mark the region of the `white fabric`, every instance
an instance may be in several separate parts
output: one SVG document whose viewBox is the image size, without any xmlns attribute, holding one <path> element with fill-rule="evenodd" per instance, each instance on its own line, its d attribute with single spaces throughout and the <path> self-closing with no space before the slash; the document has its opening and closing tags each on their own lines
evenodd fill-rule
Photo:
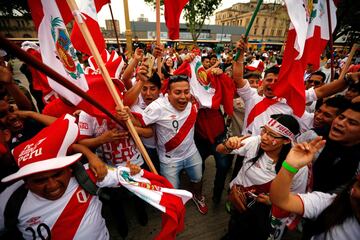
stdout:
<svg viewBox="0 0 360 240">
<path fill-rule="evenodd" d="M 161 162 L 166 163 L 183 160 L 193 155 L 197 150 L 194 140 L 194 125 L 184 139 L 182 143 L 177 147 L 169 152 L 166 152 L 165 148 L 165 144 L 177 134 L 177 132 L 182 126 L 188 117 L 191 111 L 192 105 L 190 102 L 187 106 L 184 111 L 179 111 L 174 108 L 169 101 L 167 94 L 164 98 L 159 98 L 151 103 L 145 110 L 143 116 L 143 120 L 146 125 L 155 124 L 159 158 Z M 176 120 L 179 126 L 176 128 L 172 125 Z"/>
<path fill-rule="evenodd" d="M 303 203 L 304 208 L 304 212 L 303 217 L 313 219 L 315 219 L 332 203 L 336 196 L 335 194 L 330 194 L 319 192 L 311 192 L 313 193 L 299 194 L 299 196 Z M 328 232 L 317 235 L 312 238 L 314 240 L 324 240 L 322 239 L 331 240 L 355 240 L 359 239 L 360 233 L 360 225 L 354 216 L 346 219 L 343 224 L 332 227 Z"/>
<path fill-rule="evenodd" d="M 132 138 L 129 136 L 128 138 L 117 141 L 112 142 L 103 144 L 96 149 L 96 154 L 104 161 L 112 166 L 116 166 L 120 165 L 124 166 L 126 165 L 126 161 L 130 160 L 132 164 L 135 164 L 140 166 L 144 163 L 143 159 Z M 97 137 L 103 134 L 103 133 L 116 127 L 118 129 L 121 131 L 126 131 L 123 127 L 115 123 L 110 120 L 104 119 L 98 119 L 82 111 L 79 115 L 79 122 L 80 136 L 88 138 Z"/>
<path fill-rule="evenodd" d="M 260 127 L 266 125 L 270 118 L 271 114 L 288 114 L 293 115 L 293 112 L 290 106 L 286 104 L 286 99 L 279 99 L 278 103 L 276 103 L 270 106 L 263 112 L 254 118 L 254 121 L 247 127 L 246 127 L 249 114 L 254 106 L 262 100 L 263 100 L 264 96 L 260 96 L 255 89 L 251 88 L 249 83 L 246 82 L 245 86 L 237 89 L 237 93 L 243 99 L 245 103 L 245 107 L 244 128 L 242 132 L 243 135 L 248 134 L 253 135 L 260 135 L 261 130 Z M 306 102 L 316 101 L 317 99 L 314 89 L 310 89 L 305 92 L 306 96 Z M 303 117 L 308 118 L 309 116 L 305 114 L 299 119 L 298 117 L 294 116 L 299 122 L 301 129 L 307 129 L 306 125 L 304 125 L 303 121 Z"/>
<path fill-rule="evenodd" d="M 271 181 L 275 178 L 277 174 L 275 168 L 276 163 L 265 153 L 259 158 L 257 162 L 253 165 L 252 161 L 248 161 L 254 158 L 257 154 L 258 150 L 260 146 L 261 138 L 260 136 L 253 136 L 244 140 L 243 142 L 245 145 L 238 149 L 232 151 L 231 154 L 236 154 L 244 157 L 243 166 L 239 171 L 236 177 L 232 180 L 230 184 L 230 189 L 234 184 L 241 185 L 245 187 L 249 187 L 255 185 L 261 185 L 267 183 Z M 292 192 L 301 193 L 305 192 L 307 181 L 308 171 L 308 167 L 302 167 L 299 171 L 294 177 L 291 189 Z"/>
</svg>

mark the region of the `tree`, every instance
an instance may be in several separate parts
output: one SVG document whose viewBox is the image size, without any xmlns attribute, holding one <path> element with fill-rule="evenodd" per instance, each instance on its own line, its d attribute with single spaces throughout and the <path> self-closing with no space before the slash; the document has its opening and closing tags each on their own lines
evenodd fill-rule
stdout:
<svg viewBox="0 0 360 240">
<path fill-rule="evenodd" d="M 192 36 L 194 42 L 196 43 L 198 38 L 199 38 L 201 31 L 205 22 L 214 12 L 218 7 L 222 1 L 223 0 L 189 0 L 188 4 L 186 4 L 184 9 L 185 13 L 184 17 L 187 23 L 187 25 Z M 156 4 L 156 0 L 145 0 L 146 3 L 150 5 L 155 7 Z M 161 5 L 163 5 L 163 0 L 161 0 Z"/>
</svg>

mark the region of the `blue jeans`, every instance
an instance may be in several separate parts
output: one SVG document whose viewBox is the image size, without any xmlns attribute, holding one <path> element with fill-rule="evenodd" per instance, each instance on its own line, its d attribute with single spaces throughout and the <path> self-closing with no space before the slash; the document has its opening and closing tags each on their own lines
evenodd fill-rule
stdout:
<svg viewBox="0 0 360 240">
<path fill-rule="evenodd" d="M 189 157 L 183 160 L 166 164 L 162 162 L 160 162 L 160 171 L 161 175 L 165 177 L 174 187 L 175 188 L 179 188 L 180 182 L 180 176 L 179 178 L 180 171 L 184 169 L 189 177 L 191 182 L 196 183 L 200 182 L 202 178 L 202 160 L 200 155 L 198 151 L 196 151 L 196 153 Z"/>
</svg>

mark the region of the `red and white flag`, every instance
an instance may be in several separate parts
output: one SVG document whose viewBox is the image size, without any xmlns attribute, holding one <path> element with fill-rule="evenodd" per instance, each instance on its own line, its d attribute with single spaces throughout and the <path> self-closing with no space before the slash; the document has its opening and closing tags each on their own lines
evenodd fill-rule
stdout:
<svg viewBox="0 0 360 240">
<path fill-rule="evenodd" d="M 96 45 L 100 53 L 105 49 L 105 41 L 100 29 L 100 27 L 98 23 L 97 14 L 101 9 L 104 5 L 110 2 L 110 0 L 76 0 L 77 5 L 81 14 L 81 19 L 85 22 Z M 79 28 L 78 24 L 74 21 L 74 26 L 71 35 L 71 40 L 75 49 L 83 53 L 90 55 L 92 54 Z"/>
<path fill-rule="evenodd" d="M 82 68 L 77 58 L 75 50 L 70 40 L 65 24 L 70 20 L 69 15 L 70 11 L 64 2 L 52 0 L 29 0 L 28 3 L 38 34 L 41 55 L 43 63 L 54 69 L 60 74 L 76 85 L 84 91 L 88 91 L 88 85 Z M 74 94 L 69 90 L 51 79 L 52 78 L 47 77 L 48 83 L 52 89 L 75 105 L 79 103 L 82 99 L 82 98 Z M 61 2 L 61 14 L 57 2 Z M 64 22 L 62 15 L 63 15 L 66 20 Z"/>
<path fill-rule="evenodd" d="M 166 25 L 168 29 L 168 38 L 174 40 L 179 39 L 179 24 L 180 26 L 179 19 L 182 11 L 185 6 L 188 2 L 190 0 L 164 0 L 164 6 L 165 10 L 164 11 Z"/>
<path fill-rule="evenodd" d="M 301 117 L 305 109 L 305 89 L 303 77 L 307 64 L 312 64 L 315 70 L 319 68 L 320 60 L 320 56 L 330 38 L 326 0 L 303 1 L 297 0 L 285 0 L 289 16 L 291 21 L 291 25 L 289 30 L 282 64 L 279 76 L 279 80 L 274 90 L 276 96 L 286 98 L 288 104 L 293 110 L 294 114 Z M 336 9 L 333 0 L 330 0 L 330 11 L 332 27 L 331 33 L 334 31 L 336 24 Z"/>
<path fill-rule="evenodd" d="M 181 232 L 184 228 L 185 207 L 185 203 L 192 198 L 192 193 L 185 190 L 178 189 L 174 189 L 170 182 L 164 177 L 149 172 L 145 170 L 143 175 L 141 178 L 139 175 L 131 176 L 128 168 L 122 167 L 118 167 L 118 177 L 120 184 L 139 197 L 164 213 L 162 217 L 162 229 L 155 239 L 175 239 L 177 233 Z"/>
</svg>

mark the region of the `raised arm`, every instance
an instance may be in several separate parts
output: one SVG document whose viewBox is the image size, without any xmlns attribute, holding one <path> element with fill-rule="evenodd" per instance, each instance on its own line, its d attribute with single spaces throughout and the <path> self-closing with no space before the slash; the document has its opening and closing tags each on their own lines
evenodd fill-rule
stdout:
<svg viewBox="0 0 360 240">
<path fill-rule="evenodd" d="M 30 118 L 46 126 L 48 126 L 52 124 L 53 122 L 57 120 L 57 118 L 52 116 L 47 115 L 38 113 L 39 112 L 29 111 L 22 111 L 20 110 L 15 112 L 20 118 Z"/>
<path fill-rule="evenodd" d="M 244 54 L 247 48 L 247 42 L 242 39 L 236 43 L 236 46 L 241 52 L 239 57 L 236 62 L 235 60 L 233 63 L 233 79 L 235 84 L 237 88 L 241 88 L 245 86 L 246 82 L 246 79 L 243 78 L 244 64 Z"/>
<path fill-rule="evenodd" d="M 302 202 L 300 198 L 296 195 L 290 192 L 290 188 L 292 180 L 296 173 L 298 169 L 302 168 L 308 164 L 313 160 L 315 153 L 321 149 L 325 145 L 325 141 L 321 137 L 317 137 L 309 143 L 303 142 L 305 143 L 296 144 L 291 150 L 287 156 L 285 160 L 281 169 L 273 181 L 271 185 L 270 192 L 270 199 L 272 203 L 284 210 L 298 214 L 303 214 L 304 211 Z"/>
<path fill-rule="evenodd" d="M 127 89 L 129 90 L 132 86 L 131 80 L 134 72 L 134 70 L 140 61 L 142 61 L 144 54 L 142 49 L 138 48 L 137 48 L 134 53 L 133 56 L 125 70 L 122 76 L 122 80 L 126 88 Z"/>
<path fill-rule="evenodd" d="M 147 74 L 148 70 L 148 66 L 144 63 L 140 66 L 138 73 L 137 74 L 137 80 L 135 85 L 133 86 L 125 93 L 124 98 L 124 105 L 129 106 L 133 105 L 137 100 L 142 88 L 144 85 L 145 81 L 149 80 L 148 79 Z"/>
</svg>

